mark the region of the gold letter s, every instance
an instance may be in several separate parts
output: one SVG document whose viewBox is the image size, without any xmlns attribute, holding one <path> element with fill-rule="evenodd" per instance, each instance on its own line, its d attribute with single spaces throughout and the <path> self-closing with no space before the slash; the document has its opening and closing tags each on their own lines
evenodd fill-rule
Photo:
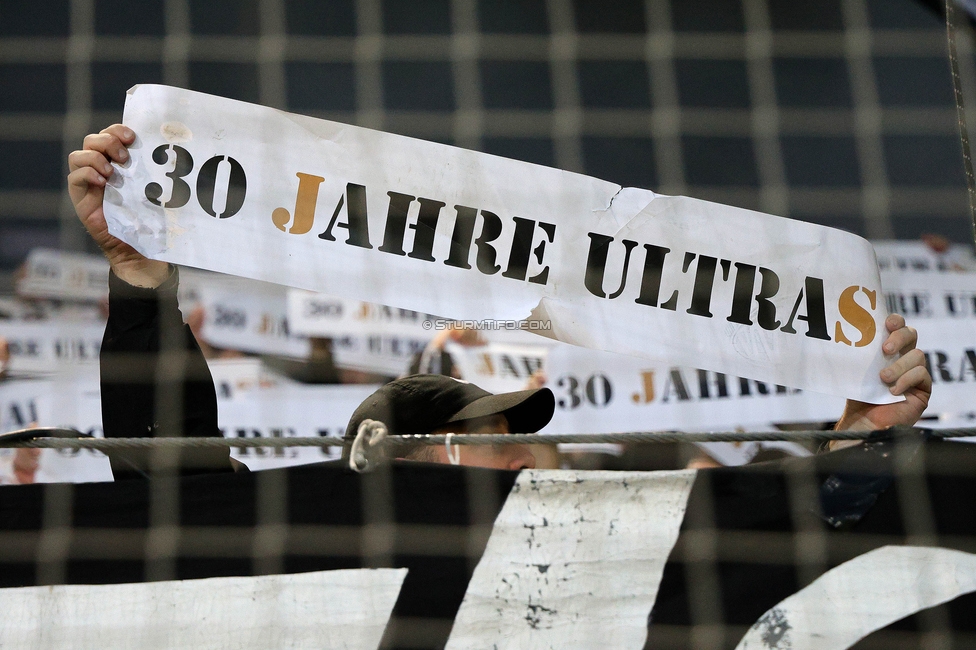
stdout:
<svg viewBox="0 0 976 650">
<path fill-rule="evenodd" d="M 876 335 L 876 326 L 875 321 L 871 314 L 854 300 L 854 296 L 859 290 L 865 293 L 868 297 L 871 309 L 876 309 L 877 292 L 853 285 L 843 291 L 838 301 L 838 309 L 842 318 L 860 332 L 861 336 L 859 341 L 853 343 L 854 347 L 863 347 L 869 345 L 874 339 Z M 845 336 L 842 328 L 841 321 L 836 321 L 834 336 L 836 342 L 852 346 L 852 341 Z"/>
</svg>

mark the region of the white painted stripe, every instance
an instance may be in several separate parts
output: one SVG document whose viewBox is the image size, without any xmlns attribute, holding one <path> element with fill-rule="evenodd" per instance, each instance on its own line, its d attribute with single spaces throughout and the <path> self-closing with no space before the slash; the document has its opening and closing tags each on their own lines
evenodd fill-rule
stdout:
<svg viewBox="0 0 976 650">
<path fill-rule="evenodd" d="M 39 650 L 64 650 L 98 648 L 162 649 L 273 648 L 332 648 L 372 650 L 377 648 L 406 574 L 407 569 L 362 569 L 251 577 L 238 577 L 112 585 L 70 585 L 0 589 L 0 647 Z"/>
<path fill-rule="evenodd" d="M 808 586 L 766 612 L 740 641 L 737 650 L 844 650 L 869 634 L 918 611 L 952 600 L 960 595 L 976 590 L 976 555 L 942 548 L 886 546 L 866 553 L 827 572 Z"/>
<path fill-rule="evenodd" d="M 496 521 L 485 552 L 472 577 L 446 647 L 450 650 L 496 648 L 641 649 L 646 638 L 648 614 L 655 600 L 664 565 L 676 540 L 695 475 L 695 471 L 635 472 L 540 470 L 522 472 Z"/>
</svg>

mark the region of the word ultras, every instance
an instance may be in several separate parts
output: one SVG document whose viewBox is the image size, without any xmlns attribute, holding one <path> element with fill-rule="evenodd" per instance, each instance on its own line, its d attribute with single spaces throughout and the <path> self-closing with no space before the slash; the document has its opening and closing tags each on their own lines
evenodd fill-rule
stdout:
<svg viewBox="0 0 976 650">
<path fill-rule="evenodd" d="M 723 318 L 733 323 L 859 347 L 868 346 L 877 336 L 876 322 L 871 313 L 879 305 L 876 291 L 855 285 L 847 287 L 835 298 L 840 320 L 828 324 L 824 281 L 808 275 L 801 286 L 788 289 L 796 292 L 788 315 L 777 308 L 772 299 L 781 293 L 780 277 L 774 270 L 761 266 L 689 251 L 673 251 L 665 246 L 589 232 L 589 243 L 583 284 L 588 292 L 600 299 L 626 299 L 629 268 L 640 245 L 643 256 L 639 285 L 629 292 L 629 299 L 648 308 L 678 311 L 704 318 Z M 362 248 L 385 253 L 467 270 L 477 267 L 478 272 L 546 286 L 551 270 L 544 262 L 547 246 L 555 244 L 556 224 L 514 216 L 507 220 L 490 211 L 470 206 L 454 205 L 451 244 L 443 260 L 434 258 L 435 232 L 448 204 L 442 201 L 389 190 L 382 242 L 369 232 L 366 186 L 349 182 L 337 200 L 324 229 L 314 234 L 321 240 Z M 244 204 L 247 187 L 245 170 L 236 159 L 215 155 L 200 167 L 196 182 L 197 199 L 202 209 L 215 218 L 229 218 L 238 213 Z M 145 196 L 151 203 L 168 208 L 179 208 L 190 202 L 192 191 L 185 179 L 193 169 L 193 158 L 185 148 L 167 143 L 153 150 L 153 162 L 173 168 L 164 175 L 173 181 L 169 199 L 162 203 L 163 189 L 157 182 L 146 185 Z M 271 223 L 280 231 L 296 236 L 314 232 L 322 176 L 297 172 L 298 186 L 294 210 L 278 206 L 270 216 Z M 609 255 L 614 245 L 622 255 L 617 289 L 606 291 Z M 214 199 L 219 167 L 226 162 L 229 172 L 222 175 L 228 184 L 224 208 L 218 214 Z M 500 263 L 497 244 L 505 229 L 515 227 L 504 271 Z M 668 287 L 668 279 L 679 273 L 694 278 L 690 296 Z M 715 299 L 717 283 L 732 283 L 731 299 L 720 305 Z M 409 253 L 404 244 L 407 229 L 414 231 Z M 540 272 L 527 275 L 532 257 Z M 407 218 L 416 203 L 416 219 Z"/>
</svg>

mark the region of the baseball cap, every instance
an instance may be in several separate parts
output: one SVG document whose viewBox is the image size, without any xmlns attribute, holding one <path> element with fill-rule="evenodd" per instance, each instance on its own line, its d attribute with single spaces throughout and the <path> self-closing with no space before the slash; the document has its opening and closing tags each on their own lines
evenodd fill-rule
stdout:
<svg viewBox="0 0 976 650">
<path fill-rule="evenodd" d="M 552 419 L 555 403 L 553 393 L 547 388 L 532 389 L 508 393 L 493 394 L 473 384 L 444 375 L 418 374 L 397 379 L 383 386 L 361 403 L 350 419 L 345 434 L 345 438 L 354 438 L 361 422 L 366 419 L 383 421 L 390 435 L 425 434 L 450 423 L 497 414 L 505 414 L 511 431 L 518 433 L 535 433 Z"/>
</svg>

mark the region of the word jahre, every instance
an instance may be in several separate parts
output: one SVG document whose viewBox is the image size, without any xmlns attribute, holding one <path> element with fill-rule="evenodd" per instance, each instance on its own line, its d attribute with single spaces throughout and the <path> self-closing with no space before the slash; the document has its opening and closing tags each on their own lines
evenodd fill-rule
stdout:
<svg viewBox="0 0 976 650">
<path fill-rule="evenodd" d="M 378 248 L 380 252 L 431 262 L 437 261 L 433 254 L 436 228 L 446 202 L 390 191 L 382 244 Z M 471 269 L 470 258 L 473 245 L 477 252 L 475 262 L 479 272 L 488 275 L 496 274 L 502 267 L 496 263 L 498 252 L 493 244 L 502 234 L 504 225 L 500 217 L 489 211 L 461 205 L 454 205 L 456 214 L 449 253 L 443 264 L 462 269 Z M 345 193 L 340 196 L 327 227 L 317 238 L 336 242 L 335 228 L 344 228 L 347 232 L 345 244 L 368 249 L 373 249 L 368 228 L 366 186 L 347 182 Z M 501 276 L 525 281 L 531 256 L 535 255 L 537 263 L 541 265 L 547 244 L 554 242 L 556 226 L 550 223 L 536 221 L 515 216 L 512 220 L 515 225 L 514 237 L 509 252 L 507 267 Z M 279 207 L 272 212 L 272 222 L 280 231 L 299 235 L 309 233 L 313 227 L 319 187 L 326 178 L 298 172 L 299 184 L 293 216 L 287 209 Z M 528 278 L 528 282 L 546 285 L 550 268 L 546 266 L 537 274 Z M 408 228 L 414 231 L 413 243 L 409 253 L 404 250 L 404 237 Z M 408 212 L 415 201 L 419 204 L 417 221 L 408 225 Z M 532 245 L 537 227 L 546 235 L 533 250 Z M 482 220 L 480 235 L 474 238 L 476 222 L 480 213 Z M 345 205 L 346 222 L 338 219 Z"/>
</svg>

